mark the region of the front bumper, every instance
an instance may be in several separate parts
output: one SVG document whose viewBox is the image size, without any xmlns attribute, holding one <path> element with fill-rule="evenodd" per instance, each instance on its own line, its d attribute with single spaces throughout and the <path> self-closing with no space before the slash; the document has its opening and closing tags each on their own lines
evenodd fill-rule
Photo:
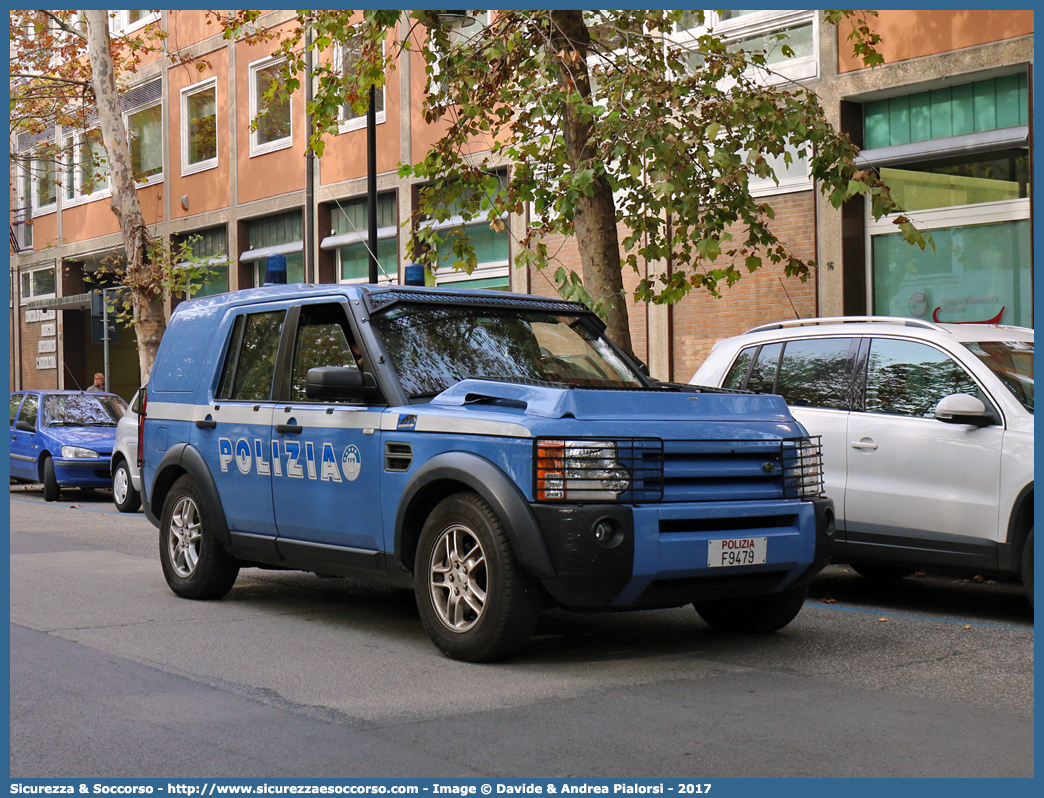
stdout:
<svg viewBox="0 0 1044 798">
<path fill-rule="evenodd" d="M 557 576 L 543 581 L 544 586 L 559 603 L 572 608 L 625 608 L 678 606 L 698 601 L 756 595 L 780 591 L 819 572 L 830 560 L 834 535 L 834 511 L 831 499 L 823 498 L 806 501 L 781 501 L 626 505 L 609 504 L 567 505 L 532 504 L 533 512 L 541 528 Z M 721 567 L 708 566 L 708 544 L 711 539 L 767 538 L 766 562 L 758 565 Z M 595 531 L 600 523 L 604 534 L 601 541 Z"/>
<path fill-rule="evenodd" d="M 100 456 L 96 458 L 68 458 L 54 457 L 53 462 L 56 480 L 61 487 L 74 487 L 97 488 L 111 487 L 111 477 L 109 465 L 109 458 L 105 456 Z"/>
</svg>

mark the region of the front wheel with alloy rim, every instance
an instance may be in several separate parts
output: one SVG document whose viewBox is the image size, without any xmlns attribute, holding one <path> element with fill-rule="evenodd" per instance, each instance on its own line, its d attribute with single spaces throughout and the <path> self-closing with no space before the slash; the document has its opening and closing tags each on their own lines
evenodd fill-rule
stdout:
<svg viewBox="0 0 1044 798">
<path fill-rule="evenodd" d="M 238 575 L 239 567 L 238 561 L 226 551 L 214 536 L 210 515 L 197 486 L 189 475 L 183 475 L 172 486 L 163 504 L 159 540 L 160 555 L 163 572 L 169 587 L 179 596 L 192 599 L 215 599 L 223 597 L 230 591 Z"/>
<path fill-rule="evenodd" d="M 467 661 L 491 661 L 507 657 L 523 647 L 534 632 L 541 605 L 541 595 L 539 583 L 520 566 L 502 524 L 490 506 L 475 493 L 459 493 L 442 500 L 427 518 L 420 536 L 414 567 L 416 599 L 422 623 L 435 645 L 449 657 Z"/>
<path fill-rule="evenodd" d="M 140 493 L 133 487 L 128 466 L 125 460 L 120 460 L 113 473 L 112 482 L 112 488 L 114 504 L 119 511 L 125 513 L 132 513 L 137 511 L 141 505 Z"/>
<path fill-rule="evenodd" d="M 720 631 L 739 633 L 758 634 L 775 632 L 789 624 L 797 615 L 803 606 L 808 591 L 808 582 L 803 582 L 781 592 L 744 598 L 728 599 L 694 603 L 694 607 L 705 623 Z"/>
</svg>

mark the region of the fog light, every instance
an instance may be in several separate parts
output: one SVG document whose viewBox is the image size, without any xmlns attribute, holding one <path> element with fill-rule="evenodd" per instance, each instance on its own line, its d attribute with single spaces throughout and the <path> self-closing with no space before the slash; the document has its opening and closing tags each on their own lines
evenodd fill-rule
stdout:
<svg viewBox="0 0 1044 798">
<path fill-rule="evenodd" d="M 592 526 L 592 532 L 598 545 L 604 548 L 614 548 L 620 544 L 623 539 L 623 535 L 622 531 L 616 523 L 611 518 L 603 517 L 594 522 Z"/>
</svg>

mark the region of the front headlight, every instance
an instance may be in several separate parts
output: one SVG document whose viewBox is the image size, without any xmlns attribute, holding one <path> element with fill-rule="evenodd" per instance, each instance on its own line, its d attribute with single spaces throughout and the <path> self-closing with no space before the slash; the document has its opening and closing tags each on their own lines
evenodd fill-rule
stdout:
<svg viewBox="0 0 1044 798">
<path fill-rule="evenodd" d="M 553 440 L 545 439 L 536 441 L 536 498 L 540 501 L 614 501 L 631 489 L 632 481 L 631 473 L 618 461 L 616 441 L 564 440 Z"/>
<path fill-rule="evenodd" d="M 809 438 L 805 438 L 785 441 L 783 452 L 784 478 L 784 495 L 790 498 L 813 498 L 823 494 L 824 486 L 821 444 L 819 435 Z"/>
<path fill-rule="evenodd" d="M 95 458 L 99 457 L 98 452 L 84 448 L 73 446 L 63 445 L 61 448 L 61 453 L 63 458 Z"/>
</svg>

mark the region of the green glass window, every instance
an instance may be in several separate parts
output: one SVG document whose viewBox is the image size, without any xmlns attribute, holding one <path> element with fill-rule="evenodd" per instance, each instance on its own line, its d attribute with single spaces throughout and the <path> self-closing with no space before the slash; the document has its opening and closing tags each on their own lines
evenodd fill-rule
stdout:
<svg viewBox="0 0 1044 798">
<path fill-rule="evenodd" d="M 132 167 L 135 178 L 139 180 L 160 174 L 163 170 L 162 157 L 162 109 L 160 105 L 155 105 L 146 109 L 129 114 L 127 118 Z"/>
<path fill-rule="evenodd" d="M 188 165 L 199 164 L 217 157 L 217 132 L 216 87 L 212 86 L 188 95 L 186 99 L 187 147 Z"/>
<path fill-rule="evenodd" d="M 1030 220 L 1018 221 L 930 230 L 936 249 L 928 247 L 923 251 L 906 243 L 899 234 L 877 235 L 872 238 L 874 314 L 934 319 L 943 322 L 991 321 L 1000 315 L 999 323 L 1032 327 L 1032 304 Z"/>
</svg>

